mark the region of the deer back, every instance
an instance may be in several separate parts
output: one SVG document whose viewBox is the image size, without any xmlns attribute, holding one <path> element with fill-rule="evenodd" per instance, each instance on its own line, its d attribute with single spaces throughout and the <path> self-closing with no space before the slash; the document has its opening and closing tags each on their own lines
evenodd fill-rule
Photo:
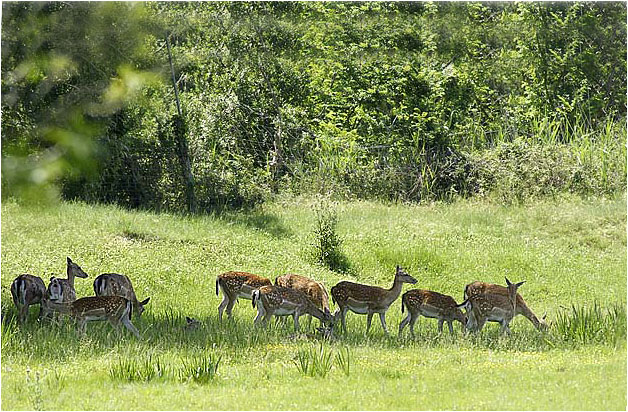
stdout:
<svg viewBox="0 0 628 412">
<path fill-rule="evenodd" d="M 29 305 L 39 303 L 40 304 L 46 293 L 46 288 L 42 278 L 28 274 L 23 274 L 15 278 L 11 285 L 11 294 L 15 305 L 18 306 Z"/>
</svg>

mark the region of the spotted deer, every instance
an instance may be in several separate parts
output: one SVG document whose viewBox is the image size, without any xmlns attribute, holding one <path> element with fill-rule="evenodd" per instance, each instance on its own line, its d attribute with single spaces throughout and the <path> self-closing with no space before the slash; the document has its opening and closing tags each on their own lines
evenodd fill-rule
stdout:
<svg viewBox="0 0 628 412">
<path fill-rule="evenodd" d="M 42 303 L 46 295 L 46 287 L 43 280 L 40 277 L 28 274 L 22 274 L 15 278 L 11 285 L 10 289 L 13 301 L 18 311 L 18 319 L 20 323 L 24 323 L 27 318 L 30 305 L 40 304 L 39 320 L 45 313 Z"/>
<path fill-rule="evenodd" d="M 472 331 L 479 332 L 487 321 L 498 322 L 501 324 L 501 333 L 506 332 L 510 334 L 509 324 L 516 314 L 517 294 L 518 289 L 525 281 L 513 284 L 506 277 L 508 295 L 488 293 L 472 295 L 466 300 L 457 306 L 466 308 L 468 317 L 467 328 Z"/>
<path fill-rule="evenodd" d="M 393 284 L 390 289 L 386 289 L 379 287 L 360 284 L 346 281 L 342 281 L 331 288 L 332 299 L 339 307 L 334 316 L 341 318 L 342 328 L 346 333 L 346 321 L 345 319 L 348 309 L 357 314 L 367 314 L 367 332 L 369 331 L 373 314 L 378 313 L 385 333 L 388 334 L 385 318 L 386 312 L 390 306 L 398 297 L 401 292 L 403 283 L 416 284 L 417 280 L 404 271 L 401 267 L 397 266 Z"/>
<path fill-rule="evenodd" d="M 303 276 L 295 274 L 286 274 L 278 277 L 275 280 L 275 285 L 283 287 L 295 289 L 305 293 L 316 306 L 323 311 L 330 312 L 329 303 L 329 298 L 327 292 L 322 284 Z"/>
<path fill-rule="evenodd" d="M 268 285 L 260 288 L 252 292 L 252 305 L 257 308 L 258 313 L 253 323 L 256 325 L 263 321 L 266 325 L 272 316 L 286 316 L 291 315 L 293 318 L 295 331 L 299 331 L 299 317 L 305 314 L 308 314 L 319 319 L 325 325 L 333 325 L 333 317 L 327 308 L 324 312 L 314 304 L 307 295 L 298 290 L 279 286 Z"/>
<path fill-rule="evenodd" d="M 86 323 L 90 321 L 109 321 L 116 330 L 120 331 L 120 323 L 128 329 L 139 339 L 140 335 L 136 327 L 132 324 L 129 315 L 132 309 L 132 304 L 128 299 L 118 296 L 92 296 L 78 299 L 70 303 L 65 302 L 61 303 L 50 301 L 48 304 L 52 310 L 69 315 L 76 319 L 78 323 L 78 329 L 85 334 L 86 327 Z"/>
<path fill-rule="evenodd" d="M 228 317 L 232 317 L 232 311 L 233 307 L 239 298 L 250 300 L 252 299 L 252 292 L 263 286 L 272 285 L 269 279 L 249 273 L 243 272 L 230 271 L 217 276 L 216 281 L 216 295 L 219 296 L 219 290 L 223 291 L 223 300 L 218 308 L 219 316 L 219 321 L 222 321 L 222 315 L 225 308 Z"/>
<path fill-rule="evenodd" d="M 129 300 L 132 305 L 132 311 L 135 313 L 137 317 L 140 317 L 144 310 L 144 306 L 150 302 L 150 296 L 142 301 L 138 301 L 131 282 L 127 275 L 112 273 L 105 273 L 98 276 L 94 281 L 93 287 L 96 296 L 120 296 Z"/>
<path fill-rule="evenodd" d="M 400 322 L 399 329 L 399 336 L 401 336 L 402 332 L 406 325 L 410 324 L 410 333 L 414 338 L 414 325 L 420 316 L 438 319 L 438 329 L 439 333 L 443 333 L 443 323 L 447 321 L 450 334 L 453 334 L 453 321 L 458 321 L 464 326 L 467 321 L 466 316 L 457 305 L 456 301 L 450 296 L 427 290 L 415 289 L 407 292 L 402 295 L 402 301 L 401 310 L 403 314 L 405 307 L 408 312 L 407 317 Z"/>
<path fill-rule="evenodd" d="M 465 285 L 464 296 L 467 300 L 470 296 L 488 293 L 498 294 L 508 296 L 508 288 L 500 285 L 477 281 Z M 546 314 L 540 319 L 530 310 L 521 295 L 517 292 L 516 299 L 516 310 L 515 315 L 522 315 L 528 319 L 538 330 L 543 330 L 547 329 Z"/>
<path fill-rule="evenodd" d="M 67 256 L 67 263 L 66 267 L 67 279 L 57 278 L 61 284 L 62 290 L 62 296 L 60 300 L 62 302 L 68 303 L 76 300 L 76 294 L 74 286 L 74 281 L 75 277 L 83 278 L 87 278 L 88 276 L 82 269 L 79 265 L 75 263 Z"/>
</svg>

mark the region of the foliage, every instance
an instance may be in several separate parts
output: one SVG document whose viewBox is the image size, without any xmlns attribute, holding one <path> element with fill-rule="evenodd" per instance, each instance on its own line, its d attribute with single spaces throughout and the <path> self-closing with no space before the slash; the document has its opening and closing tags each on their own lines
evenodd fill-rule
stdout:
<svg viewBox="0 0 628 412">
<path fill-rule="evenodd" d="M 321 344 L 318 350 L 314 347 L 305 349 L 300 349 L 297 353 L 293 361 L 300 373 L 305 376 L 312 377 L 318 377 L 325 378 L 332 368 L 333 364 L 332 351 Z"/>
<path fill-rule="evenodd" d="M 187 360 L 185 359 L 182 360 L 182 367 L 179 373 L 180 380 L 190 380 L 196 383 L 205 384 L 211 381 L 216 377 L 221 358 L 220 356 L 217 357 L 211 354 L 206 355 L 199 355 Z"/>
<path fill-rule="evenodd" d="M 115 380 L 148 382 L 156 378 L 160 378 L 164 376 L 165 370 L 159 357 L 154 357 L 151 355 L 138 358 L 131 358 L 121 359 L 110 367 L 110 377 Z"/>
<path fill-rule="evenodd" d="M 346 272 L 350 266 L 349 261 L 342 251 L 343 238 L 337 232 L 338 217 L 336 209 L 323 201 L 316 207 L 316 221 L 314 231 L 313 251 L 314 257 L 317 262 L 333 271 L 340 272 Z"/>
<path fill-rule="evenodd" d="M 563 192 L 600 196 L 621 192 L 625 187 L 626 48 L 625 3 L 401 3 L 393 2 L 357 3 L 242 2 L 228 3 L 18 3 L 3 3 L 2 144 L 4 196 L 38 194 L 60 183 L 63 197 L 160 210 L 187 211 L 185 172 L 181 164 L 181 145 L 187 143 L 199 211 L 256 206 L 280 191 L 333 193 L 337 196 L 412 201 L 446 200 L 488 194 L 506 203 Z M 181 120 L 176 113 L 165 44 L 166 35 L 171 39 L 174 69 L 183 113 Z M 532 157 L 502 149 L 512 143 L 533 149 Z M 565 160 L 567 167 L 556 180 L 546 170 Z M 495 163 L 501 155 L 510 168 Z M 537 160 L 549 167 L 535 171 Z"/>
<path fill-rule="evenodd" d="M 565 309 L 558 312 L 556 320 L 552 327 L 560 340 L 577 344 L 590 344 L 595 342 L 599 342 L 615 344 L 626 340 L 626 306 L 619 304 L 612 304 L 611 306 L 604 308 L 598 302 L 594 302 L 592 306 L 577 305 L 572 305 L 571 309 Z"/>
</svg>

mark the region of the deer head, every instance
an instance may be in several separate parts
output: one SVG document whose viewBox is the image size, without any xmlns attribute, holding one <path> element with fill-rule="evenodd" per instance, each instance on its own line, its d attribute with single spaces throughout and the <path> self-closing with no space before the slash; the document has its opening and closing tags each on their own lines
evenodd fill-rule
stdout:
<svg viewBox="0 0 628 412">
<path fill-rule="evenodd" d="M 69 279 L 73 276 L 81 278 L 87 278 L 88 276 L 82 269 L 79 265 L 73 262 L 70 257 L 67 257 L 67 275 Z"/>
<path fill-rule="evenodd" d="M 513 283 L 509 281 L 507 277 L 505 277 L 506 282 L 508 290 L 508 296 L 513 306 L 513 311 L 516 307 L 516 300 L 517 292 L 518 288 L 526 281 L 517 282 L 519 283 Z"/>
<path fill-rule="evenodd" d="M 405 270 L 398 265 L 396 267 L 395 281 L 403 283 L 416 284 L 417 280 L 406 272 Z"/>
<path fill-rule="evenodd" d="M 135 307 L 135 311 L 138 317 L 141 316 L 141 315 L 145 309 L 144 306 L 149 303 L 150 299 L 150 297 L 142 301 L 137 303 L 137 304 Z"/>
</svg>

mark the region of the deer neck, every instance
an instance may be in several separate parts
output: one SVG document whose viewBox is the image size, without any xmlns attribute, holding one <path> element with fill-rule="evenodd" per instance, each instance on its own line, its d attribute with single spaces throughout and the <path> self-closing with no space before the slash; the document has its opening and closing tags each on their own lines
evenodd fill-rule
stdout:
<svg viewBox="0 0 628 412">
<path fill-rule="evenodd" d="M 74 289 L 74 278 L 75 278 L 74 274 L 71 269 L 70 271 L 68 268 L 67 273 L 67 278 L 68 282 L 72 289 L 73 287 Z"/>
<path fill-rule="evenodd" d="M 396 300 L 400 294 L 402 289 L 403 282 L 399 281 L 396 276 L 395 279 L 391 288 L 387 290 L 385 301 L 389 304 Z"/>
</svg>

